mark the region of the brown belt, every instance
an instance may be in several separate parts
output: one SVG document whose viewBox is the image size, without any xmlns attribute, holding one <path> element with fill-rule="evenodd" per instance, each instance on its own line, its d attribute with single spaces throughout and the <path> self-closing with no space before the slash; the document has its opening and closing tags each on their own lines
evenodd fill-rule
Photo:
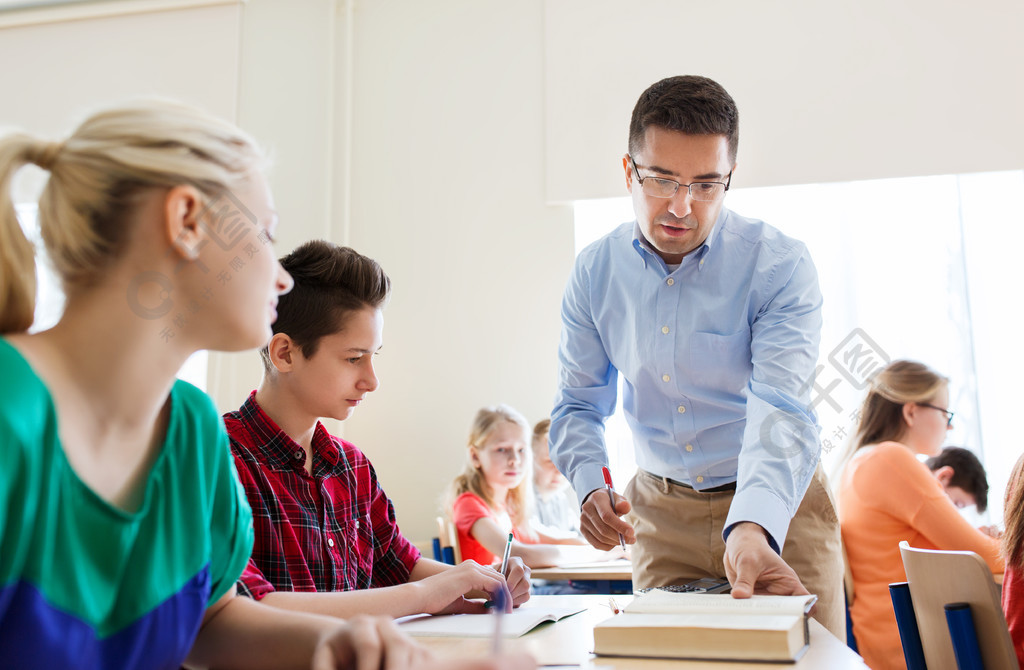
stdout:
<svg viewBox="0 0 1024 670">
<path fill-rule="evenodd" d="M 737 486 L 735 481 L 714 487 L 703 489 L 696 489 L 690 484 L 644 471 L 647 474 L 656 479 L 660 480 L 666 484 L 671 484 L 693 490 L 702 493 L 714 493 L 730 491 L 735 491 Z"/>
</svg>

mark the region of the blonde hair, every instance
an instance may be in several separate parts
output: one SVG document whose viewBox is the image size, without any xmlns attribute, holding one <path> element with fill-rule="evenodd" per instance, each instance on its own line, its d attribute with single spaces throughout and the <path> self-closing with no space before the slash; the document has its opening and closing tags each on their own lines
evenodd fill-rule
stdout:
<svg viewBox="0 0 1024 670">
<path fill-rule="evenodd" d="M 193 108 L 172 101 L 150 100 L 99 112 L 85 121 L 64 142 L 53 142 L 18 133 L 0 138 L 0 334 L 26 331 L 32 325 L 36 294 L 34 249 L 19 225 L 11 197 L 11 183 L 17 170 L 30 162 L 51 173 L 39 201 L 39 223 L 45 247 L 67 293 L 94 284 L 111 262 L 117 258 L 129 236 L 129 216 L 146 189 L 191 185 L 211 199 L 238 183 L 265 161 L 264 154 L 250 137 L 231 124 Z"/>
<path fill-rule="evenodd" d="M 499 504 L 503 504 L 511 519 L 514 526 L 521 531 L 528 531 L 527 525 L 531 512 L 531 477 L 525 476 L 518 486 L 508 491 L 505 501 L 495 501 L 492 490 L 479 468 L 473 463 L 473 459 L 468 455 L 464 471 L 456 477 L 452 485 L 447 506 L 450 512 L 455 498 L 467 492 L 475 494 L 485 501 L 493 509 Z M 523 415 L 508 405 L 500 404 L 494 407 L 486 407 L 479 410 L 474 419 L 468 441 L 468 447 L 478 452 L 484 447 L 488 438 L 498 425 L 504 422 L 513 423 L 522 429 L 524 444 L 529 441 L 531 432 L 529 425 Z"/>
<path fill-rule="evenodd" d="M 1024 455 L 1017 460 L 1013 468 L 1007 485 L 1004 503 L 1004 525 L 1005 529 L 1002 539 L 1002 549 L 1007 565 L 1020 569 L 1024 569 L 1024 480 Z"/>
<path fill-rule="evenodd" d="M 933 401 L 940 391 L 948 385 L 948 379 L 922 363 L 906 360 L 896 360 L 887 365 L 872 378 L 869 389 L 861 408 L 858 426 L 840 462 L 840 469 L 858 449 L 885 441 L 900 439 L 907 427 L 903 414 L 903 406 L 908 403 L 925 403 Z"/>
</svg>

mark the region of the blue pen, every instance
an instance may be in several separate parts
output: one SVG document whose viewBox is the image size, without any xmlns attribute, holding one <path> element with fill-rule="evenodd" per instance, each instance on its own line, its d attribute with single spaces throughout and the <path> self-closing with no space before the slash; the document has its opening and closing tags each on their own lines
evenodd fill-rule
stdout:
<svg viewBox="0 0 1024 670">
<path fill-rule="evenodd" d="M 493 607 L 495 622 L 492 640 L 492 655 L 496 655 L 501 653 L 502 637 L 502 623 L 507 603 L 506 591 L 504 588 L 497 591 L 493 597 Z"/>
</svg>

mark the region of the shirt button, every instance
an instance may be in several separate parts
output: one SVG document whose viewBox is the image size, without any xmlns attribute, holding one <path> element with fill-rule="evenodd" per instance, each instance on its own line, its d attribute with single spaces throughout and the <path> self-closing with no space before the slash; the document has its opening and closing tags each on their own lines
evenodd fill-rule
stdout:
<svg viewBox="0 0 1024 670">
<path fill-rule="evenodd" d="M 688 444 L 684 446 L 687 452 L 692 452 L 693 450 L 693 446 L 692 444 Z"/>
<path fill-rule="evenodd" d="M 301 450 L 297 450 L 294 454 L 294 458 L 297 460 L 304 460 L 304 452 Z"/>
<path fill-rule="evenodd" d="M 670 286 L 674 285 L 674 279 L 670 277 L 666 281 L 667 285 Z"/>
<path fill-rule="evenodd" d="M 679 406 L 678 406 L 677 410 L 680 414 L 684 414 L 686 411 L 686 410 L 685 406 L 681 405 Z"/>
<path fill-rule="evenodd" d="M 662 376 L 663 383 L 664 382 L 669 382 L 670 380 L 670 376 L 667 374 L 666 374 Z"/>
<path fill-rule="evenodd" d="M 328 538 L 327 543 L 329 547 L 333 548 L 335 544 L 333 538 Z"/>
<path fill-rule="evenodd" d="M 696 481 L 699 485 L 699 483 L 703 483 L 704 479 L 703 476 L 698 476 L 696 479 Z"/>
<path fill-rule="evenodd" d="M 667 326 L 663 326 L 661 330 L 663 334 L 667 334 L 670 332 L 670 328 Z"/>
</svg>

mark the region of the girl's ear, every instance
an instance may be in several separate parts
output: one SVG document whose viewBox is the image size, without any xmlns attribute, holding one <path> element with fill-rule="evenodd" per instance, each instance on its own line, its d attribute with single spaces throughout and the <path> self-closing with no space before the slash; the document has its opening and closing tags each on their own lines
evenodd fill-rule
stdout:
<svg viewBox="0 0 1024 670">
<path fill-rule="evenodd" d="M 905 422 L 908 427 L 912 427 L 916 413 L 918 407 L 916 403 L 909 402 L 904 404 L 902 407 L 902 414 Z"/>
<path fill-rule="evenodd" d="M 470 457 L 470 461 L 474 468 L 479 469 L 481 466 L 480 460 L 476 450 L 471 446 L 467 447 Z"/>
</svg>

